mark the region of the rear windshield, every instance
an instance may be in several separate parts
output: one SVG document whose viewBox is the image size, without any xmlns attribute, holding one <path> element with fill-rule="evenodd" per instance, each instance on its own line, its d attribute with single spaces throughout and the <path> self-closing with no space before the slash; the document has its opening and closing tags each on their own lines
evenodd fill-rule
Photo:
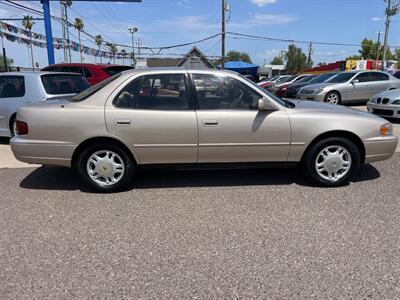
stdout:
<svg viewBox="0 0 400 300">
<path fill-rule="evenodd" d="M 103 68 L 103 71 L 107 73 L 108 75 L 113 76 L 120 73 L 120 72 L 132 69 L 134 68 L 130 66 L 112 66 L 110 67 Z"/>
<path fill-rule="evenodd" d="M 41 76 L 41 80 L 47 94 L 55 95 L 70 94 L 74 94 L 79 93 L 83 91 L 89 87 L 89 85 L 85 79 L 81 75 L 63 74 L 47 74 Z"/>
<path fill-rule="evenodd" d="M 326 81 L 328 83 L 344 83 L 351 79 L 352 77 L 356 75 L 356 74 L 351 72 L 347 73 L 348 72 L 343 72 L 338 74 L 332 78 Z"/>
<path fill-rule="evenodd" d="M 120 73 L 116 75 L 108 78 L 92 86 L 91 86 L 82 92 L 69 99 L 68 100 L 72 102 L 79 102 L 84 100 L 98 91 L 108 84 L 116 79 L 122 75 Z"/>
<path fill-rule="evenodd" d="M 23 97 L 25 94 L 25 86 L 24 77 L 22 76 L 1 76 L 0 79 L 0 98 L 2 98 Z"/>
</svg>

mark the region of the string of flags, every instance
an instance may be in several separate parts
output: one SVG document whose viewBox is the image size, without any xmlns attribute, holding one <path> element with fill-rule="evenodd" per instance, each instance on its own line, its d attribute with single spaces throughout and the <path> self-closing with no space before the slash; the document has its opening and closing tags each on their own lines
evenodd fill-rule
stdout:
<svg viewBox="0 0 400 300">
<path fill-rule="evenodd" d="M 47 47 L 47 43 L 41 41 L 46 41 L 46 36 L 42 34 L 26 30 L 4 22 L 0 21 L 0 37 L 6 39 L 11 42 L 16 42 L 25 45 L 30 46 L 31 44 L 36 47 L 45 48 Z M 58 50 L 65 48 L 78 52 L 81 50 L 83 54 L 99 57 L 109 58 L 114 56 L 112 52 L 99 50 L 82 45 L 72 40 L 66 39 L 64 44 L 64 38 L 53 38 L 53 47 Z M 127 53 L 119 52 L 115 54 L 115 58 L 120 59 L 125 58 L 130 55 Z M 24 36 L 28 38 L 25 38 L 17 35 L 15 34 L 19 34 Z"/>
</svg>

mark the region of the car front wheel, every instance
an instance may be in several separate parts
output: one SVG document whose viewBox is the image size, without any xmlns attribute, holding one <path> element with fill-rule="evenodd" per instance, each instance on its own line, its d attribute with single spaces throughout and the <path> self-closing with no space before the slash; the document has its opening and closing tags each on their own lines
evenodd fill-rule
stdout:
<svg viewBox="0 0 400 300">
<path fill-rule="evenodd" d="M 79 157 L 77 165 L 78 173 L 82 182 L 92 190 L 103 192 L 114 192 L 119 191 L 127 187 L 130 181 L 133 177 L 135 173 L 135 167 L 134 163 L 128 154 L 120 147 L 116 145 L 101 145 L 93 145 L 84 150 Z"/>
<path fill-rule="evenodd" d="M 341 103 L 341 98 L 339 93 L 335 92 L 329 92 L 325 97 L 324 102 L 335 105 L 337 105 Z"/>
<path fill-rule="evenodd" d="M 318 142 L 311 147 L 305 155 L 303 159 L 303 170 L 306 176 L 311 182 L 320 186 L 325 186 L 329 187 L 340 186 L 348 183 L 354 173 L 358 168 L 360 164 L 360 152 L 353 142 L 344 138 L 328 138 Z"/>
</svg>

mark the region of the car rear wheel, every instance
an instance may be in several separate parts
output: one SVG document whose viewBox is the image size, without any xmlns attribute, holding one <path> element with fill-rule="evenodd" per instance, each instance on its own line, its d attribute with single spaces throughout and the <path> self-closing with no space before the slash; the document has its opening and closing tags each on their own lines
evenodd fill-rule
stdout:
<svg viewBox="0 0 400 300">
<path fill-rule="evenodd" d="M 303 171 L 307 178 L 313 183 L 320 186 L 325 186 L 329 187 L 340 186 L 348 183 L 354 173 L 358 168 L 360 164 L 360 152 L 353 142 L 344 138 L 328 138 L 318 142 L 312 146 L 305 155 L 303 159 Z"/>
<path fill-rule="evenodd" d="M 76 167 L 81 180 L 84 184 L 86 186 L 93 190 L 101 192 L 112 192 L 119 191 L 127 187 L 130 181 L 133 177 L 135 173 L 135 164 L 127 153 L 120 147 L 116 145 L 111 145 L 101 144 L 99 145 L 93 145 L 84 150 L 79 157 Z"/>
<path fill-rule="evenodd" d="M 341 98 L 339 93 L 335 92 L 329 92 L 325 97 L 324 102 L 331 104 L 337 105 L 341 103 Z"/>
</svg>

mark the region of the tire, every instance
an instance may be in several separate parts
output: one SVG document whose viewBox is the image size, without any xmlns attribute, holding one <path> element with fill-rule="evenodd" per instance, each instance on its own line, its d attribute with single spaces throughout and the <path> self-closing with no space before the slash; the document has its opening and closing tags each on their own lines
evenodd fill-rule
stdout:
<svg viewBox="0 0 400 300">
<path fill-rule="evenodd" d="M 348 184 L 351 178 L 360 166 L 360 151 L 353 142 L 345 138 L 336 137 L 321 140 L 310 147 L 303 158 L 302 163 L 302 171 L 311 183 L 319 186 L 330 187 L 342 186 Z"/>
<path fill-rule="evenodd" d="M 101 192 L 114 192 L 121 191 L 127 188 L 132 181 L 136 172 L 136 164 L 124 149 L 117 145 L 100 143 L 100 144 L 92 145 L 82 151 L 77 160 L 75 167 L 78 173 L 80 179 L 84 186 L 88 188 L 92 191 Z"/>
<path fill-rule="evenodd" d="M 9 127 L 10 125 L 10 133 L 11 137 L 14 137 L 15 135 L 16 120 L 16 116 L 15 115 L 11 117 Z"/>
<path fill-rule="evenodd" d="M 324 100 L 325 103 L 334 104 L 332 105 L 337 105 L 341 104 L 341 97 L 339 93 L 337 92 L 328 92 L 325 97 Z"/>
</svg>

